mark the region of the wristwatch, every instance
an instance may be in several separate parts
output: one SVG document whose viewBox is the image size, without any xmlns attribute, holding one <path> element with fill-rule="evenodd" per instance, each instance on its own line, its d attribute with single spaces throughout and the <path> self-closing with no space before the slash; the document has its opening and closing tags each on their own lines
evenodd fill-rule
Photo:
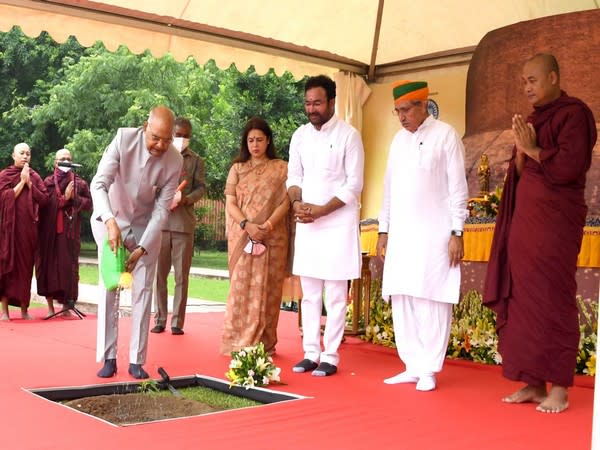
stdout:
<svg viewBox="0 0 600 450">
<path fill-rule="evenodd" d="M 248 221 L 248 219 L 246 219 L 242 220 L 239 224 L 239 225 L 241 229 L 245 229 L 246 224 Z"/>
<path fill-rule="evenodd" d="M 463 236 L 463 231 L 461 230 L 452 230 L 451 233 L 452 236 L 461 237 Z"/>
</svg>

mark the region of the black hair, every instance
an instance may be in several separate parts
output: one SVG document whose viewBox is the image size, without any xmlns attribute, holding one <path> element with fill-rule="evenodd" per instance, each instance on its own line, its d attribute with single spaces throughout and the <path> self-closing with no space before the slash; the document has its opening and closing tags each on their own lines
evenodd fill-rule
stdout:
<svg viewBox="0 0 600 450">
<path fill-rule="evenodd" d="M 332 79 L 325 75 L 320 75 L 311 77 L 306 81 L 305 88 L 305 93 L 310 89 L 320 87 L 324 89 L 326 93 L 328 101 L 336 98 L 336 83 Z"/>
<path fill-rule="evenodd" d="M 250 158 L 250 154 L 247 142 L 247 138 L 250 131 L 256 129 L 261 131 L 265 134 L 269 141 L 266 151 L 266 155 L 268 159 L 276 159 L 277 157 L 273 139 L 273 132 L 266 120 L 260 117 L 256 116 L 249 119 L 242 133 L 240 145 L 240 150 L 238 156 L 233 161 L 233 163 L 242 162 L 247 162 Z"/>
</svg>

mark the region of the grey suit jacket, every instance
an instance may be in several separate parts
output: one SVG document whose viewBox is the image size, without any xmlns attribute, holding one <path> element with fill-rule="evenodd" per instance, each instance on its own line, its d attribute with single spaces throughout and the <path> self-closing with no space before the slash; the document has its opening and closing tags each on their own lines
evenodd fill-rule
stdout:
<svg viewBox="0 0 600 450">
<path fill-rule="evenodd" d="M 90 186 L 94 208 L 93 218 L 106 222 L 110 217 L 115 217 L 124 240 L 132 231 L 137 245 L 141 245 L 150 254 L 158 255 L 161 232 L 168 218 L 169 207 L 177 187 L 183 161 L 179 152 L 172 146 L 160 157 L 154 157 L 148 152 L 145 142 L 145 134 L 142 128 L 120 128 L 115 137 L 105 150 Z"/>
</svg>

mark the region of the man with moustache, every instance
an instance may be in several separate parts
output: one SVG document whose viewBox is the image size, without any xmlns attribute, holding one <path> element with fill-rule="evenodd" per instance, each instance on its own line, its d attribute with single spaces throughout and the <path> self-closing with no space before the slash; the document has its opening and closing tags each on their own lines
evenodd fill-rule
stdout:
<svg viewBox="0 0 600 450">
<path fill-rule="evenodd" d="M 484 291 L 484 303 L 496 312 L 503 375 L 512 380 L 524 382 L 526 386 L 501 400 L 507 403 L 536 403 L 538 412 L 558 413 L 568 408 L 568 388 L 573 384 L 579 340 L 579 326 L 575 276 L 577 260 L 582 240 L 587 211 L 584 195 L 587 172 L 591 165 L 592 153 L 597 137 L 595 119 L 589 107 L 579 99 L 567 95 L 560 87 L 560 71 L 555 56 L 548 54 L 536 54 L 524 64 L 522 72 L 523 91 L 534 110 L 526 120 L 518 113 L 512 118 L 512 126 L 515 142 L 498 214 Z M 552 385 L 549 393 L 546 383 Z"/>
<path fill-rule="evenodd" d="M 395 340 L 398 353 L 405 365 L 405 371 L 384 380 L 385 384 L 414 383 L 417 391 L 430 391 L 436 388 L 436 374 L 442 370 L 449 338 L 453 304 L 458 303 L 460 292 L 460 262 L 464 254 L 462 233 L 467 211 L 468 191 L 464 167 L 464 147 L 458 133 L 449 125 L 430 116 L 427 109 L 429 90 L 427 82 L 403 80 L 393 84 L 394 111 L 403 128 L 396 133 L 390 147 L 384 181 L 384 194 L 379 219 L 379 233 L 376 253 L 384 262 L 382 290 L 384 297 L 391 296 Z"/>
<path fill-rule="evenodd" d="M 343 337 L 348 293 L 348 280 L 360 278 L 361 258 L 359 231 L 359 200 L 363 185 L 364 155 L 362 142 L 358 131 L 335 116 L 336 84 L 328 77 L 321 75 L 307 79 L 305 87 L 305 110 L 310 123 L 301 126 L 292 137 L 290 145 L 287 188 L 296 224 L 295 249 L 293 265 L 293 274 L 300 276 L 303 294 L 302 303 L 302 322 L 304 358 L 292 368 L 295 373 L 311 371 L 314 376 L 329 376 L 336 373 L 339 362 L 338 348 Z M 327 316 L 323 339 L 323 351 L 320 343 L 321 331 L 320 322 L 323 298 L 326 302 Z"/>
</svg>

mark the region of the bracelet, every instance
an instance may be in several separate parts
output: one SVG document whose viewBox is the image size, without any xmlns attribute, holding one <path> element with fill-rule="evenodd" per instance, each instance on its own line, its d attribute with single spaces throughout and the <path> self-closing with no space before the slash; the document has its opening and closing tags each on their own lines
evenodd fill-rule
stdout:
<svg viewBox="0 0 600 450">
<path fill-rule="evenodd" d="M 389 233 L 387 232 L 378 232 L 378 235 L 386 235 Z"/>
<path fill-rule="evenodd" d="M 240 221 L 239 225 L 242 230 L 246 228 L 245 227 L 248 221 L 248 219 L 242 219 L 244 220 Z"/>
</svg>

